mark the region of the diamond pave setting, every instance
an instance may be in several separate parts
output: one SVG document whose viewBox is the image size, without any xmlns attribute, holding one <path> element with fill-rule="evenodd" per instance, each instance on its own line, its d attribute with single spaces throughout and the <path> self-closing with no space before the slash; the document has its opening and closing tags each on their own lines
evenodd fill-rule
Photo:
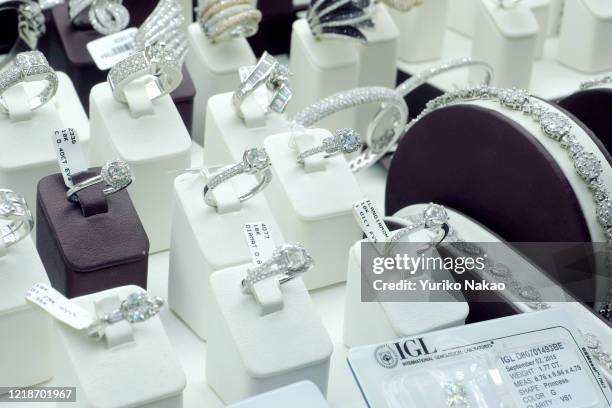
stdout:
<svg viewBox="0 0 612 408">
<path fill-rule="evenodd" d="M 109 186 L 115 189 L 120 190 L 126 187 L 132 183 L 134 179 L 134 175 L 127 163 L 118 159 L 117 160 L 107 161 L 101 169 L 101 176 L 104 182 Z"/>
</svg>

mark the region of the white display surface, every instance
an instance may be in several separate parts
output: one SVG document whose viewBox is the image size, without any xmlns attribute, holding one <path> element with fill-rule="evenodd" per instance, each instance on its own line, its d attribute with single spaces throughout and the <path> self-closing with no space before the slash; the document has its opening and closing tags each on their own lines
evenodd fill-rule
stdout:
<svg viewBox="0 0 612 408">
<path fill-rule="evenodd" d="M 297 408 L 329 408 L 329 406 L 317 387 L 312 382 L 306 381 L 296 383 L 249 399 L 233 405 L 228 408 L 284 408 L 288 407 Z"/>
</svg>

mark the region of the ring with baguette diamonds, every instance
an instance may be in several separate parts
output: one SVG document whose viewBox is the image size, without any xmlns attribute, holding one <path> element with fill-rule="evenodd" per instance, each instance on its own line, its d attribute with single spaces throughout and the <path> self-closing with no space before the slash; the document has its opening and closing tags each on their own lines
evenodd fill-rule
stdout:
<svg viewBox="0 0 612 408">
<path fill-rule="evenodd" d="M 103 35 L 111 34 L 122 30 L 128 26 L 130 18 L 128 10 L 122 4 L 122 0 L 68 0 L 68 10 L 69 16 L 73 25 L 78 28 L 83 28 L 91 26 L 94 30 Z M 87 10 L 87 14 L 83 13 Z"/>
<path fill-rule="evenodd" d="M 13 245 L 29 235 L 34 225 L 34 220 L 30 210 L 23 196 L 9 189 L 0 189 L 0 224 L 0 238 L 6 247 Z"/>
<path fill-rule="evenodd" d="M 173 56 L 172 50 L 168 49 L 166 44 L 161 41 L 152 45 L 148 45 L 144 49 L 133 54 L 115 65 L 109 72 L 107 79 L 115 99 L 120 102 L 126 103 L 127 101 L 124 91 L 125 87 L 130 83 L 136 80 L 147 78 L 152 78 L 145 85 L 146 92 L 151 100 L 158 98 L 171 92 L 179 86 L 182 80 L 183 76 L 180 64 Z"/>
<path fill-rule="evenodd" d="M 232 38 L 241 37 L 247 38 L 256 34 L 262 18 L 262 13 L 254 7 L 253 0 L 210 0 L 201 7 L 196 9 L 198 21 L 206 37 L 213 42 L 228 40 Z"/>
<path fill-rule="evenodd" d="M 305 273 L 314 266 L 314 260 L 308 251 L 300 243 L 286 243 L 276 248 L 273 253 L 272 257 L 261 264 L 247 270 L 247 275 L 241 282 L 241 289 L 243 293 L 248 294 L 253 293 L 253 285 L 264 280 L 276 277 L 281 285 Z"/>
<path fill-rule="evenodd" d="M 297 157 L 297 162 L 303 166 L 306 158 L 321 153 L 325 153 L 324 159 L 340 154 L 349 154 L 361 149 L 362 145 L 360 137 L 358 133 L 353 129 L 348 128 L 335 131 L 333 136 L 325 138 L 320 146 L 312 148 L 300 153 Z"/>
<path fill-rule="evenodd" d="M 134 181 L 134 176 L 128 164 L 118 159 L 117 160 L 107 161 L 102 168 L 100 175 L 92 177 L 76 184 L 66 192 L 66 196 L 69 201 L 75 202 L 79 202 L 78 194 L 81 190 L 102 182 L 104 182 L 107 187 L 103 190 L 104 195 L 110 195 L 128 187 Z"/>
<path fill-rule="evenodd" d="M 258 183 L 247 192 L 239 197 L 239 201 L 243 202 L 251 198 L 264 189 L 270 182 L 272 178 L 271 163 L 267 152 L 262 148 L 252 148 L 244 152 L 242 162 L 229 166 L 218 166 L 206 169 L 209 171 L 219 169 L 221 170 L 217 173 L 212 175 L 207 182 L 203 190 L 204 200 L 206 204 L 213 207 L 217 207 L 217 201 L 211 194 L 213 190 L 226 181 L 234 177 L 241 175 L 252 175 L 256 177 Z"/>
<path fill-rule="evenodd" d="M 0 2 L 0 14 L 9 11 L 17 11 L 17 36 L 10 50 L 0 57 L 0 68 L 4 67 L 12 61 L 15 56 L 21 52 L 33 50 L 37 49 L 38 40 L 46 32 L 45 18 L 41 8 L 38 2 L 27 0 L 9 0 Z"/>
<path fill-rule="evenodd" d="M 309 106 L 297 114 L 293 119 L 293 124 L 295 128 L 312 126 L 324 118 L 344 110 L 367 104 L 380 104 L 380 110 L 368 126 L 365 140 L 371 140 L 366 149 L 348 163 L 353 172 L 357 172 L 372 166 L 392 148 L 403 134 L 408 116 L 408 107 L 404 99 L 399 93 L 392 89 L 381 87 L 363 87 L 347 91 L 340 92 L 325 98 Z"/>
<path fill-rule="evenodd" d="M 124 299 L 121 303 L 118 309 L 104 315 L 99 318 L 86 329 L 88 334 L 95 339 L 100 339 L 104 337 L 104 333 L 106 328 L 111 325 L 122 321 L 126 321 L 131 324 L 143 322 L 157 315 L 166 302 L 160 297 L 152 297 L 145 291 L 131 293 L 126 299 Z"/>
<path fill-rule="evenodd" d="M 238 89 L 232 96 L 232 102 L 235 110 L 239 117 L 244 118 L 241 108 L 242 104 L 246 99 L 250 95 L 259 87 L 265 84 L 268 89 L 272 92 L 272 96 L 268 105 L 268 110 L 278 113 L 283 113 L 293 94 L 288 84 L 289 82 L 290 70 L 265 51 L 262 56 L 251 73 L 240 85 Z"/>
<path fill-rule="evenodd" d="M 18 54 L 9 67 L 0 73 L 0 113 L 9 114 L 9 107 L 3 95 L 8 89 L 19 84 L 27 82 L 32 82 L 45 81 L 46 85 L 38 94 L 30 98 L 30 109 L 34 110 L 44 105 L 52 99 L 56 92 L 58 87 L 58 78 L 55 72 L 49 65 L 44 55 L 38 51 L 27 51 Z"/>
</svg>

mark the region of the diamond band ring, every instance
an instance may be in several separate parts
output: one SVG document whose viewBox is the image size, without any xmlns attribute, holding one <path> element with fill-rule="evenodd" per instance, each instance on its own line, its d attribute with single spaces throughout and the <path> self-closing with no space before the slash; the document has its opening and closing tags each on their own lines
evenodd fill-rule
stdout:
<svg viewBox="0 0 612 408">
<path fill-rule="evenodd" d="M 15 244 L 24 238 L 29 235 L 34 225 L 34 219 L 23 196 L 11 190 L 5 189 L 0 189 L 0 238 L 7 247 Z"/>
<path fill-rule="evenodd" d="M 172 58 L 182 64 L 188 51 L 187 37 L 183 26 L 185 19 L 182 10 L 182 6 L 175 0 L 160 0 L 155 8 L 139 28 L 134 38 L 134 48 L 137 50 L 144 50 L 147 45 L 159 43 L 165 44 L 165 49 L 171 54 Z"/>
<path fill-rule="evenodd" d="M 268 53 L 264 52 L 251 74 L 240 85 L 238 89 L 232 96 L 232 102 L 235 110 L 239 117 L 244 118 L 241 107 L 246 98 L 254 92 L 259 87 L 265 84 L 268 89 L 273 93 L 268 106 L 268 110 L 278 113 L 283 113 L 293 94 L 288 84 L 290 73 L 288 69 Z"/>
<path fill-rule="evenodd" d="M 312 0 L 307 12 L 306 19 L 315 38 L 320 39 L 332 38 L 351 39 L 363 42 L 367 42 L 367 38 L 362 31 L 363 28 L 369 28 L 373 27 L 374 23 L 372 19 L 373 9 L 371 0 Z"/>
<path fill-rule="evenodd" d="M 340 92 L 325 98 L 309 106 L 297 114 L 292 120 L 296 126 L 310 127 L 325 118 L 346 109 L 369 104 L 379 104 L 381 108 L 369 125 L 365 140 L 370 141 L 366 149 L 357 157 L 349 162 L 349 166 L 354 173 L 372 166 L 392 148 L 403 134 L 408 116 L 408 107 L 401 95 L 394 90 L 382 87 L 363 87 L 348 91 Z"/>
<path fill-rule="evenodd" d="M 264 189 L 270 182 L 272 178 L 271 163 L 267 152 L 262 148 L 254 148 L 245 151 L 243 155 L 243 162 L 234 165 L 222 167 L 220 171 L 212 176 L 208 181 L 203 190 L 204 200 L 207 205 L 217 208 L 217 200 L 211 195 L 212 191 L 224 182 L 234 177 L 241 175 L 251 175 L 255 176 L 258 182 L 253 188 L 243 195 L 239 196 L 239 201 L 243 202 L 251 198 Z M 207 170 L 213 170 L 220 167 L 216 167 Z"/>
<path fill-rule="evenodd" d="M 75 202 L 79 202 L 78 193 L 84 189 L 99 183 L 104 182 L 107 187 L 103 191 L 104 195 L 110 195 L 128 187 L 134 181 L 134 176 L 128 164 L 120 160 L 115 160 L 111 161 L 107 161 L 102 168 L 100 175 L 92 177 L 76 184 L 67 191 L 66 196 L 69 201 Z"/>
<path fill-rule="evenodd" d="M 107 327 L 121 321 L 126 321 L 131 324 L 143 322 L 157 315 L 165 303 L 163 299 L 159 297 L 152 297 L 145 291 L 131 293 L 126 299 L 122 301 L 118 309 L 114 311 L 104 315 L 93 323 L 86 329 L 89 335 L 96 339 L 100 339 L 104 337 L 104 332 Z"/>
<path fill-rule="evenodd" d="M 257 33 L 259 24 L 262 18 L 262 13 L 254 7 L 252 0 L 210 0 L 202 7 L 197 9 L 198 15 L 198 21 L 206 37 L 213 42 L 227 40 L 232 38 L 241 37 L 247 38 L 252 36 Z"/>
<path fill-rule="evenodd" d="M 30 109 L 33 110 L 39 108 L 49 102 L 56 92 L 58 87 L 58 78 L 55 72 L 49 65 L 46 59 L 42 53 L 38 51 L 28 51 L 18 54 L 10 66 L 5 70 L 0 73 L 0 112 L 7 114 L 9 113 L 9 107 L 2 95 L 10 88 L 21 83 L 41 81 L 46 81 L 46 86 L 35 96 L 30 98 Z"/>
<path fill-rule="evenodd" d="M 133 81 L 145 78 L 152 78 L 145 85 L 146 92 L 151 100 L 158 98 L 171 92 L 179 86 L 182 80 L 183 76 L 180 64 L 172 55 L 172 51 L 168 49 L 165 43 L 161 42 L 148 46 L 116 64 L 110 71 L 107 79 L 115 99 L 120 102 L 126 103 L 127 101 L 124 91 L 125 87 Z"/>
<path fill-rule="evenodd" d="M 301 275 L 306 272 L 314 266 L 314 260 L 308 251 L 300 243 L 287 243 L 276 248 L 271 258 L 267 260 L 258 266 L 247 269 L 247 275 L 241 282 L 241 289 L 243 293 L 248 294 L 253 293 L 253 288 L 255 284 L 264 280 L 276 277 L 281 285 Z"/>
<path fill-rule="evenodd" d="M 74 26 L 79 28 L 91 26 L 94 30 L 103 35 L 107 35 L 117 32 L 126 28 L 129 23 L 130 18 L 128 10 L 122 4 L 122 0 L 69 0 L 68 5 L 69 16 Z M 88 9 L 87 16 L 84 12 Z"/>
<path fill-rule="evenodd" d="M 362 145 L 359 134 L 355 130 L 346 128 L 348 129 L 341 129 L 334 132 L 333 136 L 324 139 L 321 145 L 307 150 L 301 153 L 297 157 L 297 162 L 303 166 L 306 158 L 321 153 L 325 153 L 324 158 L 328 158 L 338 154 L 349 154 L 361 149 Z"/>
<path fill-rule="evenodd" d="M 9 0 L 0 3 L 0 14 L 9 11 L 17 11 L 17 30 L 18 34 L 16 39 L 10 50 L 4 55 L 0 57 L 0 69 L 10 63 L 17 54 L 26 51 L 34 50 L 37 48 L 38 40 L 46 31 L 45 20 L 41 7 L 37 2 L 26 0 Z"/>
</svg>

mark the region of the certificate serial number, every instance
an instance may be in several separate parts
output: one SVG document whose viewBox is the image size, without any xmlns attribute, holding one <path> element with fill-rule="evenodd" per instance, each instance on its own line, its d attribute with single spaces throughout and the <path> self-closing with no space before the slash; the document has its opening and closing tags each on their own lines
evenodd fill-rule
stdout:
<svg viewBox="0 0 612 408">
<path fill-rule="evenodd" d="M 76 387 L 40 387 L 20 388 L 0 387 L 0 402 L 76 402 Z"/>
</svg>

